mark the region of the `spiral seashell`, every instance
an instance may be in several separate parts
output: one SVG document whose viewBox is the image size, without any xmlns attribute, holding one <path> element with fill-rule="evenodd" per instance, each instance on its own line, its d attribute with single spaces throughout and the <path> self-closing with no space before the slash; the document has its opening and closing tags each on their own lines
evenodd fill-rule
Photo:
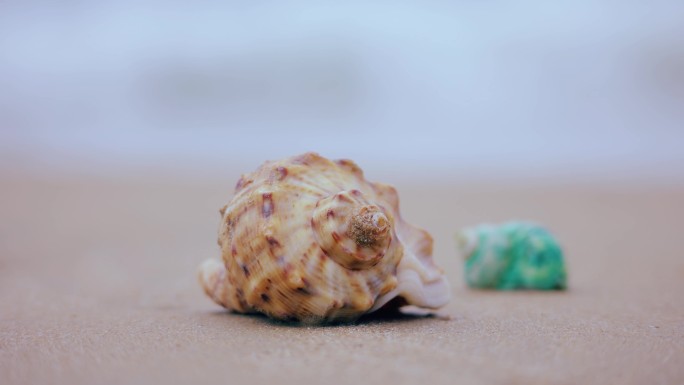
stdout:
<svg viewBox="0 0 684 385">
<path fill-rule="evenodd" d="M 396 190 L 389 185 L 368 182 L 359 167 L 350 160 L 331 161 L 312 152 L 274 162 L 267 162 L 254 172 L 242 176 L 238 182 L 232 200 L 220 210 L 222 218 L 218 239 L 222 260 L 208 260 L 199 268 L 200 282 L 206 294 L 218 304 L 239 313 L 259 312 L 280 320 L 292 320 L 314 323 L 352 320 L 383 307 L 407 304 L 428 308 L 439 308 L 450 300 L 450 289 L 442 271 L 432 261 L 432 239 L 426 231 L 418 229 L 403 221 L 400 215 Z"/>
</svg>

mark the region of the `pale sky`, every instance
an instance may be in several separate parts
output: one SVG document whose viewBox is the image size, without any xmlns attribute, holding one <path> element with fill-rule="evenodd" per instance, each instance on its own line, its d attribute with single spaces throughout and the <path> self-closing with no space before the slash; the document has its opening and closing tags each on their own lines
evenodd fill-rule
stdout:
<svg viewBox="0 0 684 385">
<path fill-rule="evenodd" d="M 122 171 L 144 168 L 220 169 L 229 165 L 252 169 L 262 161 L 312 150 L 333 158 L 348 157 L 375 173 L 390 172 L 427 178 L 640 179 L 684 182 L 684 3 L 676 1 L 649 2 L 643 5 L 604 1 L 580 2 L 382 2 L 372 5 L 356 2 L 325 6 L 300 2 L 286 6 L 277 2 L 179 5 L 151 2 L 123 2 L 72 3 L 53 6 L 30 2 L 0 5 L 0 120 L 3 166 L 66 171 L 96 168 Z"/>
</svg>

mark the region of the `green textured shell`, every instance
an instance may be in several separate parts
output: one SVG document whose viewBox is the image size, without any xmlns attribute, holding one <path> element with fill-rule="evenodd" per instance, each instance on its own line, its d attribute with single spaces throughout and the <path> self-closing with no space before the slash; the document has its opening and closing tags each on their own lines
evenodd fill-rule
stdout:
<svg viewBox="0 0 684 385">
<path fill-rule="evenodd" d="M 465 278 L 468 285 L 475 288 L 490 288 L 502 290 L 527 289 L 549 290 L 566 288 L 566 271 L 562 249 L 553 235 L 543 227 L 532 223 L 522 222 L 510 222 L 499 226 L 489 225 L 480 225 L 463 231 L 458 235 L 459 245 L 464 256 Z"/>
</svg>

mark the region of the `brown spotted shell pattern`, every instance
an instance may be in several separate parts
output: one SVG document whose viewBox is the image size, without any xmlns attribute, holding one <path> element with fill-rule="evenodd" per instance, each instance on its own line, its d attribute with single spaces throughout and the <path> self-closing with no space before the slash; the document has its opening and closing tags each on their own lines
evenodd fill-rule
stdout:
<svg viewBox="0 0 684 385">
<path fill-rule="evenodd" d="M 311 323 L 354 320 L 360 316 L 386 306 L 414 305 L 427 308 L 439 308 L 450 300 L 450 289 L 442 271 L 432 261 L 432 238 L 428 233 L 404 222 L 400 216 L 396 190 L 389 185 L 368 182 L 359 167 L 350 160 L 331 161 L 312 152 L 278 161 L 268 161 L 254 172 L 240 177 L 233 199 L 220 210 L 222 217 L 218 240 L 223 260 L 208 260 L 200 268 L 200 281 L 207 295 L 221 306 L 240 313 L 259 312 L 280 320 L 293 320 Z"/>
</svg>

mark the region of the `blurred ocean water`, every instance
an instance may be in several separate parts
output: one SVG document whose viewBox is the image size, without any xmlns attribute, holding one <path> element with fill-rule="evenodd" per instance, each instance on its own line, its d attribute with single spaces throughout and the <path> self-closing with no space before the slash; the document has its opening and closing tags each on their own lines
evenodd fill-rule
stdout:
<svg viewBox="0 0 684 385">
<path fill-rule="evenodd" d="M 4 169 L 29 169 L 53 172 L 135 172 L 144 168 L 213 173 L 227 167 L 253 168 L 261 162 L 313 149 L 329 157 L 352 157 L 368 172 L 433 179 L 649 180 L 670 183 L 684 183 L 684 1 L 628 2 L 598 1 L 562 2 L 348 2 L 324 5 L 306 2 L 208 2 L 187 4 L 149 1 L 68 2 L 57 4 L 26 1 L 0 4 L 0 160 Z"/>
</svg>

